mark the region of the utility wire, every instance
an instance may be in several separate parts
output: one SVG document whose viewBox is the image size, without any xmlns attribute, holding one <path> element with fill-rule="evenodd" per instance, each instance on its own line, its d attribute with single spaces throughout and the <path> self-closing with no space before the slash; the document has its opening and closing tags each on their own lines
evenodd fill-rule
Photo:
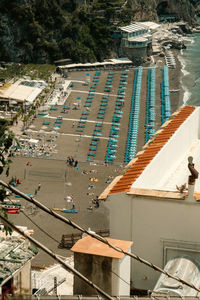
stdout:
<svg viewBox="0 0 200 300">
<path fill-rule="evenodd" d="M 59 245 L 60 243 L 60 241 L 59 241 L 54 238 L 42 228 L 35 222 L 22 210 L 22 212 L 26 218 L 28 218 L 30 222 L 31 222 L 40 230 L 46 235 L 54 241 Z M 108 271 L 112 273 L 129 286 L 131 287 L 131 284 L 122 278 L 122 277 L 112 270 Z M 165 294 L 165 296 L 167 292 L 157 292 L 152 290 L 148 290 L 147 289 L 148 293 L 152 293 L 152 292 L 160 294 Z M 11 203 L 16 204 L 12 201 L 13 200 L 8 197 L 11 202 Z M 66 257 L 59 255 L 58 255 L 59 257 L 66 258 Z M 99 265 L 100 267 L 100 264 L 96 262 L 95 264 Z"/>
<path fill-rule="evenodd" d="M 0 218 L 4 224 L 10 227 L 15 231 L 29 240 L 39 248 L 41 249 L 48 254 L 54 259 L 59 262 L 62 266 L 62 267 L 68 271 L 70 271 L 81 279 L 85 281 L 86 283 L 92 287 L 107 299 L 111 300 L 115 300 L 114 299 L 95 284 L 91 281 L 89 280 L 83 275 L 75 269 L 62 260 L 59 256 L 42 244 L 24 232 L 17 227 L 5 218 L 4 217 L 0 215 Z"/>
<path fill-rule="evenodd" d="M 25 217 L 33 224 L 41 231 L 51 239 L 57 243 L 60 244 L 60 241 L 59 241 L 53 237 L 46 231 L 42 228 L 34 221 L 23 211 L 25 210 L 21 210 L 22 214 L 24 214 Z M 9 198 L 11 197 L 7 197 L 12 204 L 15 205 L 15 202 L 11 201 L 13 200 Z"/>
<path fill-rule="evenodd" d="M 127 252 L 120 248 L 115 246 L 109 242 L 109 241 L 97 234 L 82 228 L 74 222 L 58 214 L 51 209 L 45 206 L 41 203 L 37 201 L 37 200 L 30 197 L 29 197 L 17 189 L 7 184 L 1 180 L 0 179 L 0 184 L 5 187 L 7 188 L 16 194 L 20 195 L 23 198 L 34 204 L 51 215 L 65 223 L 94 238 L 102 242 L 118 252 L 122 253 L 125 255 L 129 256 L 134 259 L 146 265 L 154 270 L 166 275 L 166 276 L 184 284 L 197 291 L 200 292 L 200 289 L 177 276 L 172 275 L 159 267 L 135 254 Z"/>
</svg>

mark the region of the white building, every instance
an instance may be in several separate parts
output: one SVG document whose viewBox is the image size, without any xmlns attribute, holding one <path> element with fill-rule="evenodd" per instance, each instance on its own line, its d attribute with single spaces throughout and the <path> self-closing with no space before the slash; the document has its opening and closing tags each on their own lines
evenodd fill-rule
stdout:
<svg viewBox="0 0 200 300">
<path fill-rule="evenodd" d="M 151 46 L 152 42 L 152 36 L 155 31 L 160 27 L 160 25 L 153 22 L 136 22 L 129 25 L 118 28 L 121 32 L 121 51 L 123 56 L 126 56 L 132 60 L 132 61 L 140 59 L 145 59 L 150 53 Z"/>
<path fill-rule="evenodd" d="M 200 261 L 200 237 L 199 233 L 200 223 L 200 178 L 197 179 L 195 185 L 188 185 L 188 177 L 190 174 L 188 167 L 188 157 L 192 156 L 195 165 L 195 169 L 200 171 L 200 107 L 185 106 L 177 112 L 172 115 L 171 119 L 167 121 L 155 135 L 126 167 L 124 174 L 115 178 L 112 182 L 100 196 L 99 198 L 105 200 L 105 205 L 109 208 L 110 218 L 110 227 L 111 237 L 125 240 L 134 241 L 132 252 L 163 268 L 170 259 L 178 256 L 187 255 L 192 258 Z M 139 262 L 132 260 L 131 273 L 131 279 L 134 287 L 145 289 L 153 289 L 160 275 L 159 273 Z M 179 192 L 177 188 L 187 183 L 188 191 Z"/>
<path fill-rule="evenodd" d="M 27 103 L 32 104 L 46 86 L 47 85 L 44 81 L 28 80 L 23 80 L 21 79 L 12 84 L 8 84 L 7 86 L 0 89 L 0 103 L 4 104 L 5 103 L 9 103 L 10 101 L 14 101 L 17 103 L 15 104 L 20 104 Z"/>
</svg>

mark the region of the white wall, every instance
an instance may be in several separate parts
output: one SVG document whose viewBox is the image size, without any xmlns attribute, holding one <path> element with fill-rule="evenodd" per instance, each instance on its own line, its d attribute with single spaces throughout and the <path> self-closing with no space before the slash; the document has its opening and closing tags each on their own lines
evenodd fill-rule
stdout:
<svg viewBox="0 0 200 300">
<path fill-rule="evenodd" d="M 120 280 L 119 289 L 119 294 L 125 296 L 130 295 L 130 282 L 131 264 L 131 260 L 129 256 L 124 256 L 120 261 L 120 274 L 119 272 L 120 277 L 124 279 L 124 281 L 122 280 Z"/>
<path fill-rule="evenodd" d="M 110 226 L 109 224 L 110 232 L 110 237 L 118 239 L 120 235 L 121 237 L 123 234 L 123 239 L 126 240 L 131 241 L 131 227 L 132 227 L 130 222 L 132 218 L 131 217 L 132 212 L 131 207 L 131 199 L 128 197 L 123 193 L 120 194 L 115 194 L 111 196 L 109 196 L 104 204 L 109 210 L 110 212 L 110 220 L 109 218 Z M 114 199 L 111 202 L 110 199 Z"/>
<path fill-rule="evenodd" d="M 109 199 L 106 203 L 110 208 L 110 223 L 111 237 L 133 241 L 132 252 L 153 263 L 163 268 L 164 266 L 164 244 L 163 240 L 168 240 L 173 241 L 175 245 L 181 243 L 177 241 L 182 241 L 182 248 L 188 247 L 188 244 L 195 243 L 195 249 L 200 249 L 200 237 L 199 233 L 200 223 L 200 203 L 190 203 L 183 200 L 169 200 L 163 199 L 157 200 L 152 198 L 142 197 L 135 197 L 131 195 L 114 194 L 109 196 L 110 202 Z M 153 289 L 160 273 L 140 263 L 131 258 L 131 279 L 135 288 Z"/>
<path fill-rule="evenodd" d="M 133 183 L 132 187 L 137 187 L 151 189 L 159 189 L 159 181 L 166 175 L 171 173 L 184 157 L 186 152 L 190 149 L 192 145 L 199 137 L 199 108 L 196 108 L 194 111 L 178 129 L 175 133 L 171 138 L 154 158 L 148 165 L 143 172 L 139 178 Z"/>
</svg>

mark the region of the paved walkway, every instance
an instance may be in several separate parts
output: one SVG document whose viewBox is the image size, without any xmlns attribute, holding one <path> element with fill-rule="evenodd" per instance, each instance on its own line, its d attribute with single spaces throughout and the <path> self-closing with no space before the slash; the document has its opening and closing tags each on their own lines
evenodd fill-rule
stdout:
<svg viewBox="0 0 200 300">
<path fill-rule="evenodd" d="M 109 125 L 117 125 L 117 124 L 110 122 L 106 122 L 91 120 L 84 120 L 87 124 L 87 122 L 90 123 L 101 123 Z M 66 118 L 62 118 L 62 120 L 70 121 L 74 121 L 78 122 L 81 120 L 79 119 L 74 119 Z M 48 116 L 49 119 L 57 119 L 57 117 Z M 42 117 L 44 118 L 48 117 L 46 116 Z"/>
<path fill-rule="evenodd" d="M 111 96 L 117 97 L 118 95 L 107 93 L 92 92 L 91 93 L 96 94 L 108 96 L 108 95 Z M 72 92 L 88 93 L 86 94 L 90 93 L 87 91 L 84 91 L 78 90 L 73 89 L 73 90 L 70 91 Z"/>
</svg>

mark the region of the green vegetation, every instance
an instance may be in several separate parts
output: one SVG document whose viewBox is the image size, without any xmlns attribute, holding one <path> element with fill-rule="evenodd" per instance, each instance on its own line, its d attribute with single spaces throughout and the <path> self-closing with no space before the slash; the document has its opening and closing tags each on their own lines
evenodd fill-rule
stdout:
<svg viewBox="0 0 200 300">
<path fill-rule="evenodd" d="M 3 79 L 7 79 L 15 77 L 17 78 L 25 76 L 27 76 L 31 77 L 32 81 L 34 79 L 48 80 L 48 79 L 50 76 L 55 70 L 55 66 L 53 65 L 47 65 L 49 64 L 44 65 L 38 64 L 39 65 L 33 64 L 26 64 L 28 65 L 22 64 L 18 64 L 14 63 L 10 65 L 9 65 L 4 69 L 0 70 L 0 78 Z"/>
<path fill-rule="evenodd" d="M 111 36 L 114 28 L 113 23 L 119 15 L 119 10 L 124 1 L 120 0 L 96 1 L 87 5 L 77 6 L 76 1 L 70 0 L 55 1 L 47 0 L 24 1 L 18 0 L 1 0 L 0 5 L 0 60 L 5 61 L 11 61 L 28 63 L 32 62 L 37 63 L 52 63 L 55 59 L 70 58 L 75 62 L 101 61 L 111 54 L 113 46 Z"/>
</svg>

